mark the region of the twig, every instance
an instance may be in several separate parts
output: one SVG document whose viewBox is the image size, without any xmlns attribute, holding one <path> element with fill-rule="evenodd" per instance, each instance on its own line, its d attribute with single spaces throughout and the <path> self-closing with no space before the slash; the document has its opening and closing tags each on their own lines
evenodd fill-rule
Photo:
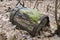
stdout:
<svg viewBox="0 0 60 40">
<path fill-rule="evenodd" d="M 19 2 L 15 5 L 17 6 L 20 2 L 20 6 L 21 4 L 24 8 L 24 1 L 22 0 L 23 1 L 23 5 L 21 2 L 21 0 L 16 0 Z"/>
<path fill-rule="evenodd" d="M 50 11 L 49 10 L 49 5 L 48 3 L 46 12 Z"/>
<path fill-rule="evenodd" d="M 57 19 L 57 8 L 58 0 L 55 0 L 55 19 L 57 26 L 59 25 Z"/>
<path fill-rule="evenodd" d="M 38 0 L 36 0 L 35 3 L 34 8 L 32 9 L 34 9 L 38 2 Z"/>
</svg>

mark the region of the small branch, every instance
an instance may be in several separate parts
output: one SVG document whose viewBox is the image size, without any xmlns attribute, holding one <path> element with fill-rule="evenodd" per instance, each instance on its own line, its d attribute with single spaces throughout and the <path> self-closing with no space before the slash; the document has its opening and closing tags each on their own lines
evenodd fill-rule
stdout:
<svg viewBox="0 0 60 40">
<path fill-rule="evenodd" d="M 46 12 L 50 11 L 49 10 L 49 3 L 47 6 Z"/>
<path fill-rule="evenodd" d="M 37 2 L 36 7 L 37 10 L 40 10 L 38 9 L 39 3 L 39 2 Z"/>
<path fill-rule="evenodd" d="M 29 0 L 30 2 L 30 8 L 31 6 L 31 0 Z"/>
<path fill-rule="evenodd" d="M 34 8 L 32 9 L 34 9 L 38 2 L 38 0 L 36 0 L 35 3 Z"/>
<path fill-rule="evenodd" d="M 24 0 L 21 1 L 23 1 L 23 6 L 22 4 L 23 8 L 25 4 L 24 5 Z"/>
<path fill-rule="evenodd" d="M 59 25 L 57 19 L 57 8 L 58 0 L 55 0 L 55 18 L 57 25 Z"/>
<path fill-rule="evenodd" d="M 20 2 L 20 6 L 21 4 L 24 8 L 24 4 L 25 5 L 23 0 L 22 0 L 23 2 L 23 3 L 22 5 L 21 0 L 16 0 L 19 2 L 15 5 L 17 6 Z"/>
</svg>

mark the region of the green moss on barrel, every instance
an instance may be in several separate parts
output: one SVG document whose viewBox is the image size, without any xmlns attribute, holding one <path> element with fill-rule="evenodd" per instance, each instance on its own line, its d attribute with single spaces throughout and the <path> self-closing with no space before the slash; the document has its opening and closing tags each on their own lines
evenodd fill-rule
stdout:
<svg viewBox="0 0 60 40">
<path fill-rule="evenodd" d="M 35 9 L 29 8 L 23 8 L 19 10 L 20 13 L 25 14 L 26 14 L 36 23 L 43 14 Z"/>
</svg>

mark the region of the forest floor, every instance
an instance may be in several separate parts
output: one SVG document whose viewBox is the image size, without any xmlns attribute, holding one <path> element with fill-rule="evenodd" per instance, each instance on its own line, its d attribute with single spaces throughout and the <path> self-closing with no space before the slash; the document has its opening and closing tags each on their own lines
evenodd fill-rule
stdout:
<svg viewBox="0 0 60 40">
<path fill-rule="evenodd" d="M 37 36 L 32 38 L 30 35 L 26 35 L 27 32 L 22 30 L 19 30 L 15 29 L 16 25 L 12 25 L 11 21 L 10 23 L 9 20 L 10 12 L 8 12 L 9 7 L 11 7 L 12 10 L 16 5 L 17 1 L 15 0 L 13 1 L 8 2 L 10 1 L 6 1 L 0 2 L 0 40 L 60 40 L 60 37 L 59 37 L 56 35 L 52 37 L 42 37 L 38 36 L 40 37 Z M 38 7 L 41 12 L 49 16 L 50 20 L 50 24 L 52 32 L 54 32 L 55 29 L 56 31 L 56 25 L 54 17 L 54 12 L 53 14 L 49 11 L 50 12 L 46 12 L 46 9 L 48 4 L 52 5 L 55 3 L 47 1 L 45 2 L 44 2 L 38 5 L 40 6 Z M 29 4 L 28 2 L 24 3 L 26 4 L 26 6 L 30 7 Z M 33 5 L 31 8 L 33 8 L 33 7 L 34 5 L 35 4 L 31 4 Z M 48 2 L 48 3 L 47 4 L 47 2 Z M 50 3 L 51 3 L 52 4 L 50 4 Z"/>
</svg>

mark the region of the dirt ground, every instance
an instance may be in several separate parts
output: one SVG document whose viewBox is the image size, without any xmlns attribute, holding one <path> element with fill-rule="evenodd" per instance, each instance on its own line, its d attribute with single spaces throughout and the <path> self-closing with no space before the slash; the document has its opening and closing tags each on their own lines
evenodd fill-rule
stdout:
<svg viewBox="0 0 60 40">
<path fill-rule="evenodd" d="M 4 2 L 0 2 L 0 40 L 60 40 L 60 37 L 56 36 L 58 35 L 54 35 L 53 37 L 43 37 L 43 34 L 40 38 L 40 35 L 32 38 L 30 35 L 27 35 L 27 32 L 22 30 L 19 30 L 15 29 L 16 25 L 12 25 L 11 21 L 10 23 L 9 20 L 10 12 L 8 11 L 10 6 L 11 10 L 14 8 L 15 8 L 17 1 L 15 0 L 10 1 L 6 0 L 2 1 Z M 50 20 L 49 18 L 50 22 L 50 25 L 52 33 L 54 33 L 57 28 L 56 25 L 54 17 L 54 13 L 50 11 L 46 12 L 47 5 L 50 5 L 54 7 L 54 2 L 52 1 L 43 1 L 45 2 L 40 2 L 39 6 L 38 7 L 39 11 L 40 11 L 45 14 L 49 16 Z M 32 1 L 31 5 L 32 4 L 30 7 L 30 3 L 26 1 L 25 4 L 26 8 L 27 7 L 33 8 L 34 4 Z M 54 11 L 54 8 L 53 9 Z"/>
</svg>

